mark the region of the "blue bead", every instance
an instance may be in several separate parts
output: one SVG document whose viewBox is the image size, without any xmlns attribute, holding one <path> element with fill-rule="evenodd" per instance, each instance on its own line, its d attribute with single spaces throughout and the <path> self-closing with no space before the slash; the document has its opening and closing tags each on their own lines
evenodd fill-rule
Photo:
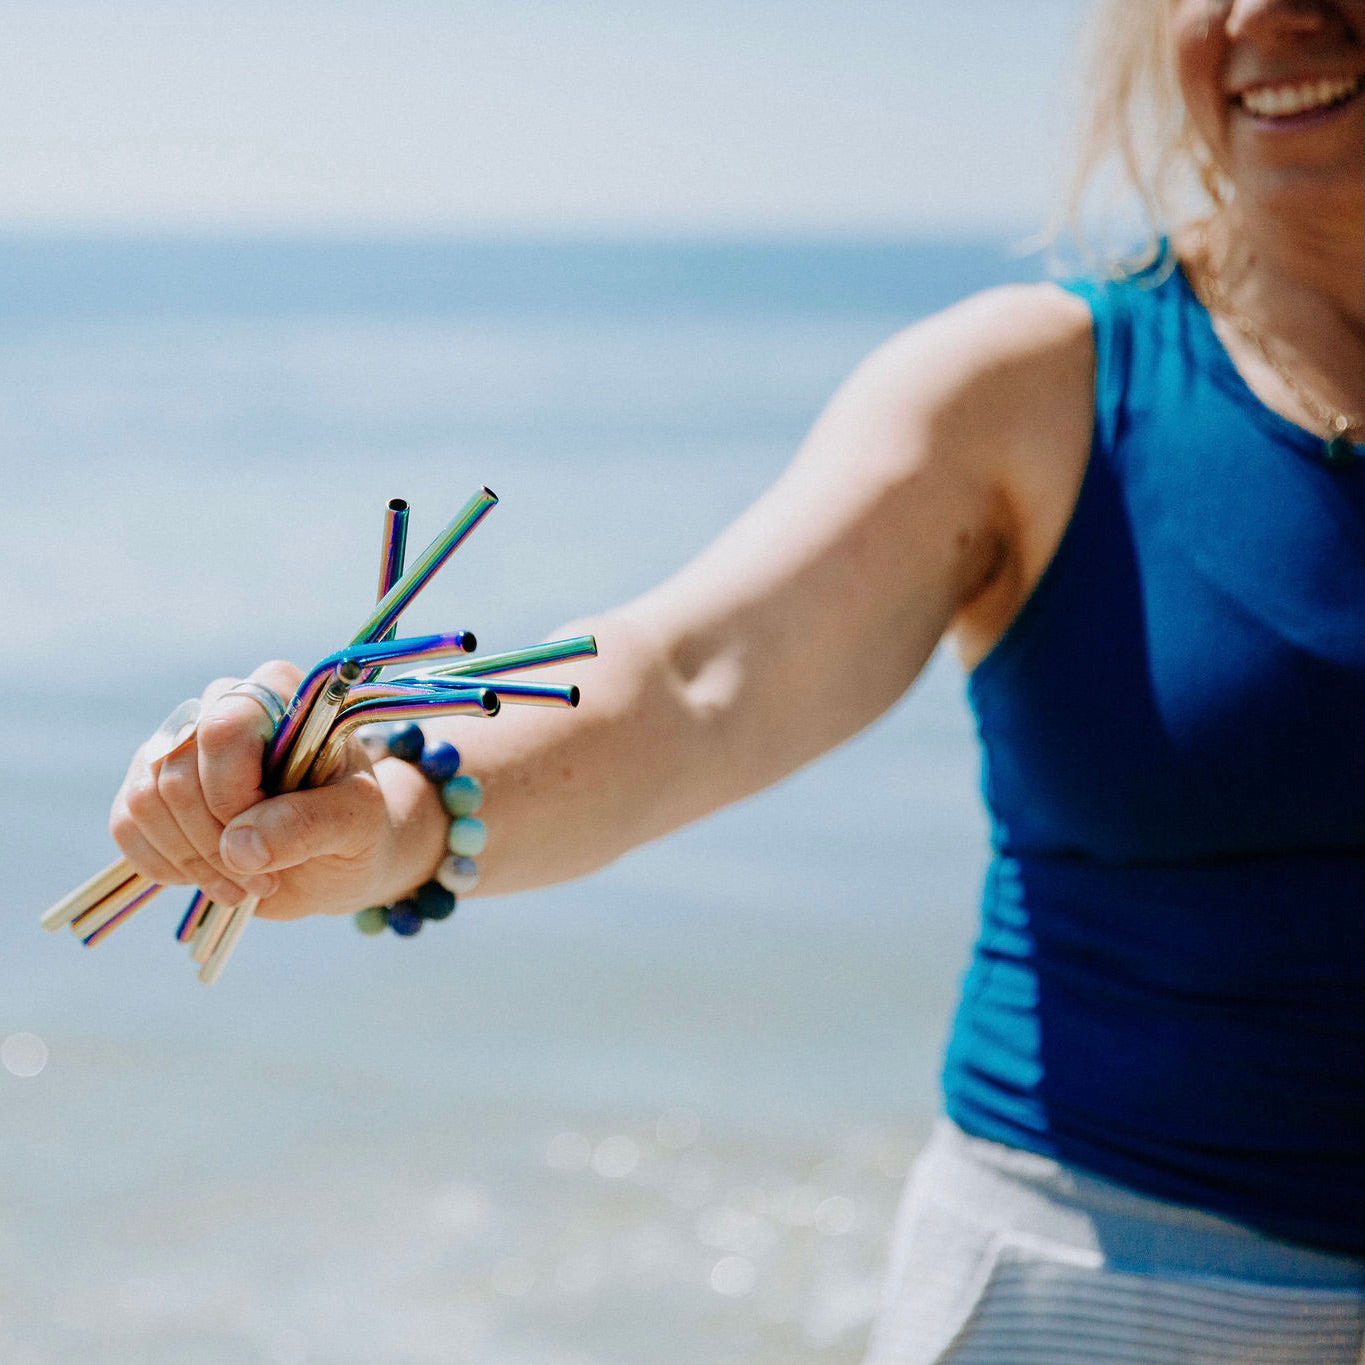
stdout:
<svg viewBox="0 0 1365 1365">
<path fill-rule="evenodd" d="M 388 738 L 388 750 L 391 756 L 410 762 L 416 762 L 421 758 L 425 741 L 421 727 L 415 723 L 408 723 L 395 730 Z"/>
<path fill-rule="evenodd" d="M 456 898 L 453 893 L 435 881 L 429 881 L 420 888 L 413 898 L 420 913 L 424 919 L 438 921 L 448 918 L 456 909 Z"/>
<path fill-rule="evenodd" d="M 435 784 L 439 786 L 453 778 L 460 765 L 460 755 L 458 750 L 451 742 L 439 741 L 424 750 L 420 763 L 423 773 Z"/>
<path fill-rule="evenodd" d="M 442 788 L 441 799 L 446 810 L 454 819 L 475 815 L 483 803 L 483 789 L 477 777 L 462 774 L 449 779 Z"/>
<path fill-rule="evenodd" d="M 459 856 L 474 857 L 483 851 L 487 839 L 486 829 L 482 822 L 473 818 L 466 817 L 457 819 L 452 823 L 447 838 L 447 846 L 450 852 Z"/>
<path fill-rule="evenodd" d="M 389 909 L 389 927 L 400 936 L 413 936 L 419 932 L 423 922 L 423 918 L 415 902 L 411 899 L 403 899 Z"/>
</svg>

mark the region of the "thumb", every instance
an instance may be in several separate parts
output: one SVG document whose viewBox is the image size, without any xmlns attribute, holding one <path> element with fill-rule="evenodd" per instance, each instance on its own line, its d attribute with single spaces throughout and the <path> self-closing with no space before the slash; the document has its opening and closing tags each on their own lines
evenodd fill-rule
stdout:
<svg viewBox="0 0 1365 1365">
<path fill-rule="evenodd" d="M 323 856 L 353 857 L 362 854 L 375 844 L 384 818 L 384 799 L 372 779 L 358 773 L 333 784 L 272 797 L 252 807 L 227 824 L 220 839 L 220 852 L 226 867 L 243 873 L 284 870 Z"/>
</svg>

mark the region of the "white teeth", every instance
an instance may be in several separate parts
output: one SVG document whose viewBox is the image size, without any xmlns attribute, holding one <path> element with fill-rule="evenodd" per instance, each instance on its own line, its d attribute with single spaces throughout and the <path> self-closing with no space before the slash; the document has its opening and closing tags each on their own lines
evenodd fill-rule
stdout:
<svg viewBox="0 0 1365 1365">
<path fill-rule="evenodd" d="M 1299 84 L 1260 88 L 1242 92 L 1240 99 L 1244 108 L 1257 117 L 1286 117 L 1331 104 L 1353 93 L 1360 85 L 1360 79 L 1324 79 Z"/>
</svg>

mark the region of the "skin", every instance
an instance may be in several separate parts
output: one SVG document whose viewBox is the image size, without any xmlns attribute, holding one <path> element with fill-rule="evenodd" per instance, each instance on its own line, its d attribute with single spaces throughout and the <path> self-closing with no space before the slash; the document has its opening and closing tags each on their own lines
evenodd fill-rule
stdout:
<svg viewBox="0 0 1365 1365">
<path fill-rule="evenodd" d="M 865 727 L 903 694 L 945 635 L 969 669 L 992 650 L 1038 580 L 1065 530 L 1088 459 L 1093 413 L 1094 354 L 1087 307 L 1051 285 L 989 291 L 904 331 L 869 357 L 834 396 L 781 478 L 711 546 L 659 588 L 603 616 L 566 624 L 556 635 L 595 633 L 600 659 L 575 670 L 584 698 L 577 712 L 508 708 L 494 723 L 466 722 L 448 730 L 486 790 L 482 893 L 501 893 L 584 875 L 632 847 L 767 786 Z M 1365 0 L 1170 0 L 1173 59 L 1190 116 L 1237 195 L 1213 222 L 1208 241 L 1226 290 L 1323 400 L 1362 410 L 1361 104 L 1303 131 L 1260 128 L 1236 102 L 1241 88 L 1361 70 Z M 164 883 L 196 883 L 229 902 L 241 891 L 265 892 L 260 914 L 286 919 L 392 901 L 428 878 L 442 855 L 447 820 L 427 780 L 394 759 L 371 766 L 356 746 L 343 773 L 323 788 L 265 800 L 259 787 L 264 728 L 259 706 L 211 686 L 198 734 L 178 751 L 154 763 L 136 755 L 111 817 L 112 833 L 134 865 Z M 1311 425 L 1297 398 L 1233 330 L 1219 326 L 1234 361 L 1260 397 L 1292 419 Z M 300 676 L 293 665 L 273 661 L 252 675 L 288 696 Z"/>
<path fill-rule="evenodd" d="M 1192 240 L 1185 243 L 1186 255 L 1208 256 L 1233 304 L 1266 340 L 1275 355 L 1322 402 L 1359 420 L 1365 412 L 1365 95 L 1360 95 L 1310 126 L 1292 129 L 1267 125 L 1240 106 L 1241 91 L 1323 78 L 1358 77 L 1365 72 L 1365 0 L 1175 0 L 1172 13 L 1173 59 L 1189 116 L 1220 170 L 1235 186 L 1235 197 L 1213 223 L 1206 254 Z M 1228 321 L 1215 317 L 1215 327 L 1239 370 L 1266 404 L 1311 430 L 1320 426 L 1295 393 Z"/>
</svg>

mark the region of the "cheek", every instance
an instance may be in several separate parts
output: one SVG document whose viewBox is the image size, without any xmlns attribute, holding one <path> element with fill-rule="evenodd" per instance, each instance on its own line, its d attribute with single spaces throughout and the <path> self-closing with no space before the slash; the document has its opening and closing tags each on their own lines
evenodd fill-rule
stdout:
<svg viewBox="0 0 1365 1365">
<path fill-rule="evenodd" d="M 1216 151 L 1224 140 L 1227 106 L 1223 90 L 1223 70 L 1226 56 L 1222 30 L 1222 18 L 1226 7 L 1215 0 L 1176 0 L 1171 9 L 1169 36 L 1172 66 L 1178 88 L 1191 120 L 1209 148 Z"/>
</svg>

